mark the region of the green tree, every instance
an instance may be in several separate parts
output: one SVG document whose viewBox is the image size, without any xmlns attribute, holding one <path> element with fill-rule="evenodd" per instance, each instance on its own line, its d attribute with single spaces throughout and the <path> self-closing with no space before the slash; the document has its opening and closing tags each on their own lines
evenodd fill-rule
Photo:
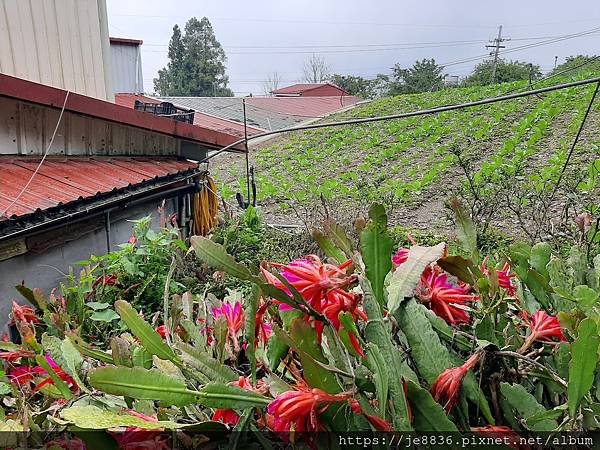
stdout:
<svg viewBox="0 0 600 450">
<path fill-rule="evenodd" d="M 418 61 L 410 68 L 404 69 L 398 63 L 394 66 L 392 75 L 393 80 L 390 84 L 389 94 L 393 95 L 411 93 L 415 93 L 438 90 L 443 87 L 443 74 L 442 76 L 443 67 L 438 65 L 433 58 L 431 59 L 425 59 Z"/>
<path fill-rule="evenodd" d="M 500 83 L 510 82 L 530 79 L 534 80 L 541 77 L 542 73 L 539 65 L 518 61 L 507 61 L 499 58 L 497 66 L 495 78 L 495 82 Z M 492 84 L 493 61 L 487 60 L 476 66 L 471 74 L 462 82 L 466 85 L 485 85 Z"/>
<path fill-rule="evenodd" d="M 174 27 L 169 46 L 169 62 L 166 67 L 160 70 L 158 78 L 153 79 L 155 89 L 160 95 L 167 96 L 233 96 L 232 92 L 227 86 L 229 80 L 226 74 L 226 55 L 221 45 L 216 38 L 210 21 L 205 17 L 199 20 L 194 17 L 186 23 L 183 36 L 177 24 Z"/>
<path fill-rule="evenodd" d="M 360 76 L 334 74 L 328 79 L 331 83 L 343 89 L 351 95 L 354 95 L 366 99 L 374 98 L 376 95 L 374 88 L 374 80 L 370 80 Z"/>
<path fill-rule="evenodd" d="M 551 75 L 568 71 L 573 71 L 570 73 L 565 73 L 565 75 L 570 75 L 575 74 L 579 71 L 589 70 L 600 71 L 600 58 L 594 55 L 590 56 L 586 55 L 577 55 L 575 56 L 568 56 L 565 60 L 565 62 L 557 66 L 550 74 Z"/>
</svg>

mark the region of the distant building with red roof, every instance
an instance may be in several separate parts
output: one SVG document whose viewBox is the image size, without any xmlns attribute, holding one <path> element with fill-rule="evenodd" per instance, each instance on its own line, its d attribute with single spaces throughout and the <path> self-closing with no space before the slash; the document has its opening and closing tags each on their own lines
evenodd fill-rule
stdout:
<svg viewBox="0 0 600 450">
<path fill-rule="evenodd" d="M 317 97 L 340 96 L 349 96 L 350 94 L 343 89 L 330 83 L 305 83 L 303 84 L 297 84 L 274 90 L 270 93 L 277 97 Z"/>
</svg>

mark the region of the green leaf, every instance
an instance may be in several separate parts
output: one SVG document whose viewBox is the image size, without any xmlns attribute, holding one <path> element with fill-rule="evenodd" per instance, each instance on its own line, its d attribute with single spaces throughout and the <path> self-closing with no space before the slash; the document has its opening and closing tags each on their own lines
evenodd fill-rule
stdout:
<svg viewBox="0 0 600 450">
<path fill-rule="evenodd" d="M 42 291 L 38 288 L 30 289 L 23 285 L 19 285 L 14 287 L 20 294 L 32 304 L 43 311 L 46 311 L 47 305 L 45 297 Z"/>
<path fill-rule="evenodd" d="M 362 258 L 365 266 L 365 273 L 371 284 L 375 296 L 381 305 L 385 303 L 384 280 L 392 268 L 391 256 L 392 258 L 393 243 L 387 231 L 387 217 L 384 206 L 375 203 L 369 210 L 369 216 L 371 221 L 362 232 L 360 238 L 360 242 Z"/>
<path fill-rule="evenodd" d="M 85 304 L 87 306 L 95 311 L 97 311 L 105 309 L 109 307 L 110 305 L 109 303 L 99 302 L 89 302 Z"/>
<path fill-rule="evenodd" d="M 396 312 L 403 301 L 407 298 L 412 297 L 423 272 L 428 265 L 436 261 L 444 254 L 446 247 L 446 243 L 441 243 L 433 247 L 412 246 L 409 250 L 409 254 L 408 259 L 393 272 L 387 289 L 388 295 L 388 309 L 392 314 Z"/>
<path fill-rule="evenodd" d="M 549 300 L 547 292 L 552 290 L 548 283 L 546 279 L 538 272 L 534 269 L 529 269 L 525 283 L 535 298 L 545 309 L 549 309 Z"/>
<path fill-rule="evenodd" d="M 102 311 L 96 311 L 90 315 L 90 319 L 96 321 L 109 323 L 117 319 L 119 319 L 119 316 L 114 310 L 110 309 L 106 309 Z"/>
<path fill-rule="evenodd" d="M 131 368 L 108 366 L 92 370 L 89 375 L 89 382 L 95 388 L 109 394 L 134 398 L 159 401 L 164 405 L 185 406 L 198 401 L 198 393 L 187 389 L 185 383 L 170 377 L 156 370 L 150 370 L 139 367 Z"/>
<path fill-rule="evenodd" d="M 53 384 L 58 390 L 64 399 L 70 400 L 73 396 L 68 386 L 55 372 L 47 361 L 45 356 L 41 355 L 37 355 L 36 360 L 37 364 L 45 370 L 52 381 Z"/>
<path fill-rule="evenodd" d="M 274 333 L 269 339 L 267 346 L 267 358 L 270 370 L 277 370 L 282 359 L 288 354 L 289 346 L 276 335 Z"/>
<path fill-rule="evenodd" d="M 449 419 L 441 405 L 435 401 L 429 392 L 412 381 L 407 381 L 408 389 L 408 396 L 413 414 L 413 420 L 412 424 L 416 432 L 457 432 L 458 430 L 455 424 Z"/>
<path fill-rule="evenodd" d="M 598 335 L 598 327 L 593 319 L 588 318 L 579 323 L 577 340 L 571 345 L 572 357 L 569 369 L 568 394 L 568 407 L 570 416 L 574 418 L 582 399 L 589 391 L 593 385 L 595 372 L 598 361 L 598 349 L 600 342 L 600 338 Z"/>
<path fill-rule="evenodd" d="M 530 261 L 531 267 L 532 267 L 545 278 L 548 279 L 549 277 L 547 266 L 550 261 L 551 255 L 552 250 L 550 244 L 545 242 L 541 242 L 534 245 L 531 250 Z"/>
<path fill-rule="evenodd" d="M 343 251 L 338 248 L 331 239 L 327 236 L 320 230 L 314 229 L 312 232 L 312 236 L 315 241 L 326 256 L 334 260 L 338 264 L 343 263 L 347 258 Z"/>
<path fill-rule="evenodd" d="M 379 414 L 381 418 L 386 419 L 386 409 L 388 394 L 388 383 L 389 375 L 385 361 L 377 345 L 373 343 L 367 343 L 367 357 L 368 363 L 373 373 L 373 380 L 375 385 L 379 409 Z"/>
<path fill-rule="evenodd" d="M 327 360 L 324 356 L 320 345 L 317 341 L 317 335 L 315 330 L 304 320 L 298 317 L 292 324 L 290 331 L 290 338 L 293 344 L 293 348 L 299 350 L 299 354 L 305 378 L 308 384 L 312 387 L 320 388 L 328 393 L 334 394 L 340 392 L 340 386 L 334 374 L 315 363 L 315 360 L 323 364 L 327 364 Z M 272 327 L 276 331 L 277 327 Z"/>
<path fill-rule="evenodd" d="M 537 417 L 547 411 L 542 405 L 538 403 L 534 396 L 529 393 L 522 385 L 505 383 L 500 383 L 500 390 L 502 395 L 512 410 L 517 413 L 518 417 L 526 421 L 530 418 Z M 551 419 L 546 419 L 531 425 L 529 429 L 533 431 L 551 431 L 557 429 L 557 422 Z"/>
<path fill-rule="evenodd" d="M 460 256 L 446 256 L 439 259 L 437 263 L 443 270 L 455 276 L 462 281 L 471 285 L 474 285 L 476 281 L 476 277 L 478 278 L 482 276 L 480 270 L 473 263 L 471 259 L 467 259 Z"/>
<path fill-rule="evenodd" d="M 569 274 L 573 277 L 574 285 L 582 285 L 586 284 L 586 277 L 588 269 L 588 266 L 586 254 L 576 245 L 571 248 L 567 262 Z"/>
<path fill-rule="evenodd" d="M 410 378 L 411 373 L 407 374 L 401 362 L 399 349 L 394 344 L 390 330 L 383 321 L 382 309 L 378 302 L 374 296 L 369 281 L 365 278 L 361 278 L 360 282 L 364 294 L 363 303 L 368 320 L 364 333 L 367 341 L 376 345 L 379 349 L 384 360 L 388 366 L 389 379 L 388 380 L 388 388 L 390 400 L 390 404 L 392 411 L 391 418 L 395 431 L 406 431 L 411 430 L 409 418 L 409 406 L 404 392 L 404 388 L 402 384 L 402 379 Z"/>
<path fill-rule="evenodd" d="M 87 343 L 82 340 L 79 336 L 75 335 L 71 335 L 67 337 L 73 345 L 79 352 L 81 355 L 93 358 L 101 362 L 109 364 L 114 364 L 113 359 L 110 354 L 100 350 L 94 349 Z"/>
<path fill-rule="evenodd" d="M 431 386 L 443 370 L 453 366 L 448 350 L 441 342 L 439 337 L 433 328 L 427 317 L 424 306 L 418 304 L 413 298 L 400 307 L 395 316 L 399 325 L 405 336 L 411 350 L 411 356 L 421 377 Z"/>
<path fill-rule="evenodd" d="M 573 295 L 576 301 L 578 306 L 584 311 L 590 314 L 600 298 L 600 294 L 586 285 L 580 285 L 575 287 L 573 291 Z"/>
<path fill-rule="evenodd" d="M 342 251 L 345 254 L 346 258 L 351 258 L 353 254 L 353 246 L 351 240 L 347 236 L 345 229 L 334 221 L 330 219 L 328 219 L 323 222 L 323 228 L 326 234 L 336 247 Z"/>
<path fill-rule="evenodd" d="M 185 425 L 175 423 L 168 421 L 151 422 L 129 414 L 120 414 L 114 411 L 105 410 L 95 406 L 90 405 L 86 406 L 74 406 L 64 409 L 60 413 L 62 419 L 82 429 L 104 429 L 124 427 L 132 427 L 151 430 L 154 429 L 172 429 L 183 428 Z"/>
<path fill-rule="evenodd" d="M 200 259 L 213 268 L 224 272 L 240 280 L 255 282 L 261 282 L 258 278 L 252 274 L 246 266 L 236 261 L 235 258 L 228 254 L 225 248 L 221 245 L 205 237 L 199 236 L 192 236 L 190 239 L 192 247 Z"/>
<path fill-rule="evenodd" d="M 258 309 L 261 296 L 262 295 L 260 289 L 257 285 L 253 285 L 252 291 L 245 304 L 245 328 L 247 347 L 245 353 L 250 363 L 252 383 L 256 383 L 256 363 L 255 342 L 256 314 Z"/>
<path fill-rule="evenodd" d="M 456 236 L 463 249 L 473 260 L 478 261 L 479 257 L 477 243 L 477 232 L 473 220 L 462 206 L 457 198 L 453 198 L 450 202 L 450 206 L 454 213 L 456 224 Z"/>
<path fill-rule="evenodd" d="M 205 375 L 209 380 L 229 382 L 238 380 L 239 376 L 235 373 L 227 366 L 218 362 L 216 359 L 212 358 L 209 354 L 182 342 L 178 342 L 174 345 L 183 352 L 182 357 L 185 362 Z"/>
<path fill-rule="evenodd" d="M 237 386 L 224 385 L 224 384 L 211 383 L 200 389 L 198 393 L 199 401 L 203 406 L 218 409 L 244 409 L 256 407 L 263 407 L 270 403 L 271 400 L 254 392 L 243 389 Z"/>
<path fill-rule="evenodd" d="M 153 329 L 151 325 L 138 315 L 137 311 L 128 303 L 122 300 L 115 302 L 115 307 L 122 320 L 129 328 L 135 337 L 139 339 L 144 348 L 150 353 L 162 359 L 169 360 L 178 364 L 178 360 L 172 349 L 164 342 L 159 334 Z"/>
</svg>

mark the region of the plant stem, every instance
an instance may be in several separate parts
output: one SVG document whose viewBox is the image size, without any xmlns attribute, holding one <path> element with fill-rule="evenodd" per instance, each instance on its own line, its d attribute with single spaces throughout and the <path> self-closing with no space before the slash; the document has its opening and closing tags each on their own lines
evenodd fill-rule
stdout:
<svg viewBox="0 0 600 450">
<path fill-rule="evenodd" d="M 494 354 L 498 356 L 502 356 L 511 357 L 516 359 L 520 359 L 532 365 L 533 365 L 546 372 L 559 384 L 566 389 L 568 386 L 567 382 L 560 377 L 557 373 L 535 360 L 516 352 L 508 351 L 495 351 Z"/>
</svg>

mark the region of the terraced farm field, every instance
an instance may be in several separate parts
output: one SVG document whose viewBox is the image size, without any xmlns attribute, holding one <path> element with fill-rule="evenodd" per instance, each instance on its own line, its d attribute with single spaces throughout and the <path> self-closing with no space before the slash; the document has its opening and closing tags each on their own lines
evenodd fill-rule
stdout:
<svg viewBox="0 0 600 450">
<path fill-rule="evenodd" d="M 296 223 L 317 221 L 322 211 L 322 197 L 333 217 L 347 221 L 363 214 L 374 200 L 383 201 L 388 207 L 392 224 L 445 231 L 449 225 L 445 204 L 452 195 L 473 192 L 495 205 L 493 225 L 504 233 L 519 233 L 515 214 L 534 196 L 552 187 L 558 178 L 593 91 L 593 84 L 503 102 L 433 115 L 358 125 L 312 130 L 287 134 L 253 149 L 250 163 L 255 167 L 259 205 L 269 222 L 288 223 L 295 217 Z M 432 93 L 405 95 L 377 100 L 326 120 L 386 115 L 478 100 L 528 88 L 526 83 L 511 83 L 485 87 L 451 89 Z M 600 168 L 599 99 L 594 106 L 560 186 L 575 185 L 587 200 L 598 199 L 597 175 Z M 225 198 L 234 200 L 235 191 L 246 193 L 244 157 L 229 155 L 216 158 L 211 164 L 211 171 L 216 175 Z M 575 77 L 547 80 L 546 86 L 598 75 L 593 73 L 583 73 Z M 551 213 L 560 214 L 560 201 L 569 193 L 559 188 Z M 581 208 L 593 208 L 593 204 L 581 204 Z M 502 195 L 519 197 L 503 199 Z"/>
</svg>

